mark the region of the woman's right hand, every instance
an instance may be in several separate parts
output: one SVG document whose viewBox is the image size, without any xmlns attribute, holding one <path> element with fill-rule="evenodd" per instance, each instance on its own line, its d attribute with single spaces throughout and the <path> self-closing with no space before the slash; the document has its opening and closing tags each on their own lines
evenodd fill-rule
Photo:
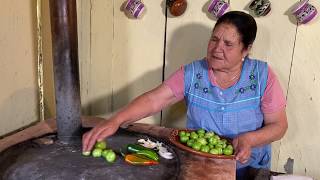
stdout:
<svg viewBox="0 0 320 180">
<path fill-rule="evenodd" d="M 109 136 L 114 134 L 118 129 L 120 125 L 116 120 L 112 119 L 108 120 L 105 120 L 96 125 L 94 128 L 84 134 L 83 133 L 82 144 L 82 151 L 84 152 L 90 152 L 96 142 L 99 141 L 100 141 Z"/>
<path fill-rule="evenodd" d="M 138 97 L 122 109 L 117 112 L 113 117 L 100 123 L 95 127 L 91 130 L 83 135 L 83 140 L 82 138 L 83 145 L 82 149 L 84 153 L 90 151 L 96 142 L 102 140 L 107 137 L 115 133 L 121 124 L 131 123 L 138 120 L 156 113 L 161 111 L 161 109 L 169 105 L 179 101 L 180 99 L 176 98 L 174 94 L 170 88 L 166 84 L 162 84 L 154 89 Z"/>
</svg>

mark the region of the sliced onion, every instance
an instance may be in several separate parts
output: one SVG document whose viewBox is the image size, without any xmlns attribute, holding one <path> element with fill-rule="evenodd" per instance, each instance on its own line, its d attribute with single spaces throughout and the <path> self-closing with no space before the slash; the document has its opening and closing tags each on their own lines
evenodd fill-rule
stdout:
<svg viewBox="0 0 320 180">
<path fill-rule="evenodd" d="M 139 139 L 138 142 L 139 144 L 140 142 L 140 145 L 144 146 L 144 147 L 152 149 L 156 147 L 157 147 L 157 143 L 154 142 L 149 139 L 147 141 L 143 139 Z"/>
<path fill-rule="evenodd" d="M 158 150 L 158 154 L 162 157 L 166 159 L 172 159 L 174 158 L 172 153 L 169 152 L 163 145 L 163 143 L 156 141 L 158 142 L 154 142 L 149 139 L 145 140 L 146 139 L 140 139 L 139 138 L 138 143 L 141 145 L 147 148 L 152 148 L 150 149 L 156 148 Z"/>
</svg>

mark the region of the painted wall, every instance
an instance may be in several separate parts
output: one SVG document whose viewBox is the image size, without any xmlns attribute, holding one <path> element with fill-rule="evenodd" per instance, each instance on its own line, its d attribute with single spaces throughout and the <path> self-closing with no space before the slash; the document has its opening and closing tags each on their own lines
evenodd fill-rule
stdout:
<svg viewBox="0 0 320 180">
<path fill-rule="evenodd" d="M 164 43 L 165 17 L 161 8 L 161 3 L 156 1 L 147 2 L 147 16 L 144 16 L 142 21 L 130 19 L 123 12 L 124 1 L 113 1 L 95 0 L 93 1 L 78 1 L 78 12 L 80 12 L 78 18 L 79 30 L 79 50 L 81 78 L 81 92 L 82 98 L 83 114 L 94 115 L 102 115 L 107 116 L 125 105 L 135 97 L 148 90 L 160 84 L 162 80 L 162 74 Z M 160 124 L 160 115 L 152 116 L 141 121 L 146 122 Z"/>
<path fill-rule="evenodd" d="M 277 165 L 278 169 L 282 168 L 289 158 L 294 159 L 293 171 L 302 174 L 308 174 L 320 180 L 320 173 L 318 163 L 320 159 L 318 153 L 320 152 L 319 137 L 320 121 L 319 123 L 320 114 L 319 110 L 320 106 L 320 97 L 319 93 L 320 87 L 320 66 L 319 59 L 320 37 L 318 33 L 320 28 L 320 18 L 306 26 L 299 26 L 296 30 L 296 38 L 293 51 L 292 62 L 292 67 L 289 79 L 287 96 L 288 104 L 289 129 L 285 137 L 281 142 L 281 145 L 279 151 L 279 159 Z M 320 2 L 314 0 L 310 2 L 319 10 L 320 8 Z"/>
<path fill-rule="evenodd" d="M 0 75 L 1 79 L 0 102 L 0 136 L 6 134 L 36 121 L 39 119 L 38 110 L 37 66 L 37 61 L 36 14 L 36 1 L 5 0 L 1 0 L 0 13 L 0 21 L 1 25 L 0 32 Z"/>
</svg>

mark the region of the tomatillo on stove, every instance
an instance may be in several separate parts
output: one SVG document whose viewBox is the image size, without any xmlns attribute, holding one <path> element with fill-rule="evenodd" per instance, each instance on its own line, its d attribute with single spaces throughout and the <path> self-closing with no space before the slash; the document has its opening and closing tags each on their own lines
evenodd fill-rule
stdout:
<svg viewBox="0 0 320 180">
<path fill-rule="evenodd" d="M 106 149 L 102 151 L 101 155 L 104 157 L 110 152 L 108 151 L 113 151 L 110 149 Z"/>
<path fill-rule="evenodd" d="M 112 163 L 116 160 L 116 156 L 115 152 L 111 150 L 107 150 L 105 155 L 104 158 L 105 158 L 107 162 Z"/>
<path fill-rule="evenodd" d="M 96 148 L 103 149 L 101 150 L 106 149 L 107 145 L 105 141 L 98 141 L 100 142 L 96 142 L 95 147 Z"/>
<path fill-rule="evenodd" d="M 81 155 L 86 156 L 88 156 L 92 153 L 90 151 L 86 151 L 81 153 L 83 154 Z"/>
<path fill-rule="evenodd" d="M 101 157 L 102 153 L 103 150 L 99 148 L 95 148 L 92 152 L 92 156 L 95 157 Z"/>
</svg>

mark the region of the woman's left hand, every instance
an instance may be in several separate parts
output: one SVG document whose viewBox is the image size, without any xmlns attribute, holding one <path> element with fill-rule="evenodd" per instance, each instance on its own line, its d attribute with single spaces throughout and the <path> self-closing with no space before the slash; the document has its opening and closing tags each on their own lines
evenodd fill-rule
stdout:
<svg viewBox="0 0 320 180">
<path fill-rule="evenodd" d="M 235 150 L 235 152 L 236 160 L 239 161 L 244 164 L 245 163 L 250 159 L 252 145 L 251 147 L 251 141 L 247 134 L 242 134 L 237 137 L 233 139 L 233 146 Z"/>
</svg>

